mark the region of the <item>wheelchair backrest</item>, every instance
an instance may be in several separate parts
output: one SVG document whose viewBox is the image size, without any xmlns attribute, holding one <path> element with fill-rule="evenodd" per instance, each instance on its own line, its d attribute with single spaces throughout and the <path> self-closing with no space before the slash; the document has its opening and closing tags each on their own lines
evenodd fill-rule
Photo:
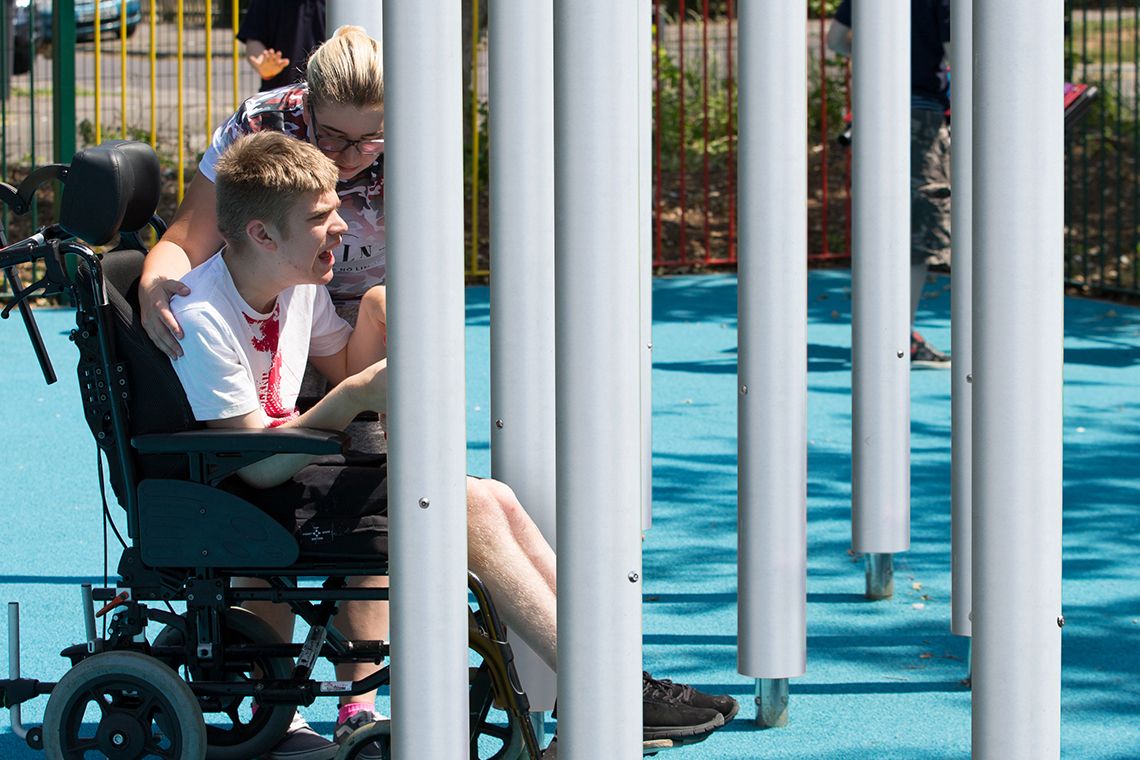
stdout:
<svg viewBox="0 0 1140 760">
<path fill-rule="evenodd" d="M 84 343 L 77 339 L 80 348 L 79 375 L 82 388 L 100 368 L 112 374 L 111 387 L 117 391 L 114 402 L 122 405 L 128 438 L 143 434 L 176 432 L 202 427 L 194 419 L 183 389 L 167 357 L 153 343 L 142 328 L 138 311 L 138 283 L 145 253 L 139 250 L 117 249 L 105 253 L 101 261 L 105 304 L 83 303 L 87 295 L 80 295 L 80 313 L 102 310 L 102 319 L 89 321 L 91 331 L 104 330 L 107 334 L 104 342 L 94 333 Z M 185 478 L 188 474 L 186 456 L 139 455 L 129 446 L 120 452 L 111 428 L 114 424 L 114 417 L 105 400 L 85 392 L 83 400 L 86 418 L 96 439 L 108 454 L 124 460 L 111 468 L 111 483 L 121 503 L 126 503 L 125 493 L 143 478 Z M 91 277 L 90 267 L 80 266 L 80 281 Z M 93 290 L 82 286 L 81 293 L 90 294 Z"/>
<path fill-rule="evenodd" d="M 186 477 L 186 457 L 137 455 L 127 442 L 136 435 L 179 431 L 198 428 L 179 381 L 167 357 L 153 343 L 142 328 L 138 311 L 138 283 L 145 255 L 135 236 L 123 236 L 119 246 L 102 254 L 97 267 L 83 261 L 76 275 L 77 321 L 75 340 L 80 352 L 78 371 L 86 420 L 101 449 L 107 454 L 111 485 L 120 503 L 128 509 L 137 481 L 147 477 Z M 112 141 L 78 153 L 67 171 L 59 223 L 67 232 L 92 244 L 109 241 L 121 232 L 137 230 L 149 223 L 157 204 L 159 192 L 159 165 L 153 150 L 141 142 Z"/>
</svg>

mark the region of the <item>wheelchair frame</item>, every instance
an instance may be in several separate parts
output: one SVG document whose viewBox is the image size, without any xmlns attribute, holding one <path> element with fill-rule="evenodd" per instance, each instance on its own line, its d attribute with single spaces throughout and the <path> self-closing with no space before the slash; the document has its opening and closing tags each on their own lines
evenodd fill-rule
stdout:
<svg viewBox="0 0 1140 760">
<path fill-rule="evenodd" d="M 282 737 L 297 706 L 312 704 L 318 697 L 363 694 L 389 682 L 387 641 L 349 641 L 331 621 L 342 600 L 387 600 L 387 588 L 347 588 L 348 577 L 387 574 L 385 563 L 297 562 L 297 546 L 290 533 L 252 505 L 213 486 L 243 467 L 277 453 L 338 454 L 347 442 L 342 433 L 300 429 L 256 431 L 192 430 L 131 435 L 131 360 L 120 355 L 122 325 L 115 322 L 118 291 L 107 268 L 140 266 L 145 249 L 138 233 L 149 223 L 160 235 L 166 226 L 153 214 L 158 180 L 147 176 L 125 190 L 120 168 L 157 172 L 157 159 L 138 158 L 142 144 L 114 141 L 78 153 L 70 166 L 54 165 L 37 170 L 17 188 L 0 183 L 0 200 L 18 214 L 26 212 L 36 188 L 52 179 L 63 180 L 67 194 L 118 193 L 115 224 L 89 222 L 80 212 L 72 221 L 65 201 L 60 224 L 45 226 L 27 239 L 8 246 L 0 234 L 0 267 L 7 273 L 15 297 L 2 316 L 18 308 L 48 384 L 57 379 L 27 299 L 32 295 L 69 295 L 76 306 L 76 327 L 70 335 L 79 350 L 79 374 L 85 417 L 110 469 L 112 485 L 126 513 L 127 539 L 120 536 L 102 492 L 104 516 L 124 547 L 114 587 L 82 587 L 86 640 L 62 651 L 73 667 L 57 684 L 20 677 L 19 603 L 9 603 L 10 678 L 0 681 L 0 706 L 10 708 L 13 730 L 52 756 L 81 756 L 89 748 L 113 757 L 140 757 L 155 749 L 156 735 L 174 747 L 165 756 L 252 757 L 266 752 Z M 484 584 L 468 574 L 476 609 L 469 612 L 469 644 L 483 663 L 470 671 L 471 758 L 478 758 L 480 737 L 491 736 L 502 745 L 493 758 L 539 757 L 540 751 L 503 627 Z M 259 618 L 233 607 L 247 601 L 286 602 L 310 627 L 303 644 L 274 642 Z M 189 480 L 140 477 L 136 459 L 148 455 L 178 455 L 188 462 Z M 376 663 L 376 673 L 354 682 L 313 680 L 317 660 Z M 77 736 L 88 701 L 74 702 L 86 690 L 99 694 L 100 720 L 94 739 Z M 19 705 L 40 695 L 49 695 L 44 727 L 23 728 Z M 215 510 L 248 527 L 249 545 L 235 546 L 210 518 Z M 347 758 L 388 729 L 382 723 L 358 730 L 337 756 Z M 45 277 L 23 287 L 16 266 L 43 261 Z M 226 713 L 234 725 L 229 731 L 204 725 L 202 713 Z M 264 579 L 268 588 L 234 588 L 230 581 L 235 575 Z M 506 728 L 487 720 L 493 703 L 509 714 Z M 248 698 L 260 707 L 246 723 L 237 708 Z M 116 248 L 99 256 L 91 247 L 109 242 L 117 232 L 121 238 Z M 96 617 L 111 614 L 106 638 L 96 636 Z M 322 587 L 299 587 L 301 576 L 326 576 Z M 112 182 L 111 187 L 68 186 L 77 176 L 85 182 Z M 164 630 L 148 642 L 147 624 L 163 624 Z M 186 603 L 185 616 L 175 612 L 171 602 Z M 155 198 L 121 197 L 147 194 L 151 182 Z"/>
</svg>

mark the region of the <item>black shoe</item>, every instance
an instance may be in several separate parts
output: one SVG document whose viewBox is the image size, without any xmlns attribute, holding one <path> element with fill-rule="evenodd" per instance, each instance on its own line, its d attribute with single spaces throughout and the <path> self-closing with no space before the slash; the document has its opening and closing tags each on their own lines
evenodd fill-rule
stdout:
<svg viewBox="0 0 1140 760">
<path fill-rule="evenodd" d="M 267 756 L 270 760 L 331 760 L 338 752 L 339 746 L 316 733 L 298 711 L 294 715 L 293 719 L 284 737 L 270 752 Z"/>
<path fill-rule="evenodd" d="M 666 690 L 683 704 L 695 707 L 715 710 L 721 714 L 725 724 L 731 721 L 740 709 L 737 700 L 727 695 L 713 695 L 702 692 L 689 685 L 679 684 L 667 679 L 655 679 L 647 672 L 643 671 L 643 690 L 646 683 L 651 681 L 655 683 L 661 688 Z"/>
<path fill-rule="evenodd" d="M 700 707 L 685 703 L 675 691 L 687 688 L 667 681 L 658 681 L 643 671 L 643 740 L 664 739 L 677 740 L 681 743 L 688 743 L 705 736 L 724 725 L 724 717 L 719 711 L 710 707 Z"/>
<path fill-rule="evenodd" d="M 941 369 L 949 369 L 951 365 L 951 358 L 928 343 L 922 335 L 916 331 L 911 334 L 911 366 Z"/>
<path fill-rule="evenodd" d="M 668 689 L 670 694 L 678 698 L 682 703 L 698 708 L 718 711 L 725 722 L 732 720 L 740 709 L 740 703 L 726 694 L 707 694 L 685 684 L 675 684 L 667 678 L 656 679 L 643 670 L 642 675 L 642 687 L 651 680 L 660 687 Z"/>
</svg>

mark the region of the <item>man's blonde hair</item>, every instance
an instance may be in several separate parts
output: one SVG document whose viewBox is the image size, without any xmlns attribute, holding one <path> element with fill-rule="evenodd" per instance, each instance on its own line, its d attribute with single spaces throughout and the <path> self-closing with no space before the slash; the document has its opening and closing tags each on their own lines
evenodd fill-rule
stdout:
<svg viewBox="0 0 1140 760">
<path fill-rule="evenodd" d="M 246 224 L 255 219 L 272 224 L 279 230 L 285 230 L 288 216 L 298 198 L 307 193 L 335 191 L 339 172 L 333 162 L 308 142 L 273 131 L 263 131 L 238 138 L 222 155 L 216 165 L 216 204 L 218 229 L 228 244 L 232 245 L 244 242 Z"/>
<path fill-rule="evenodd" d="M 307 63 L 306 76 L 310 103 L 317 107 L 328 105 L 352 106 L 363 109 L 382 108 L 384 99 L 384 84 L 381 45 L 358 26 L 340 26 L 331 37 L 313 52 Z"/>
</svg>

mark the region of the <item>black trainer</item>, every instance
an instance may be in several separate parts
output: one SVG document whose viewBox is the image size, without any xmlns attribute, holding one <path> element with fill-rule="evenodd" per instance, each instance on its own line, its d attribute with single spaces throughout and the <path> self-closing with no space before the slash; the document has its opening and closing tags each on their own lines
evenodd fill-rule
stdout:
<svg viewBox="0 0 1140 760">
<path fill-rule="evenodd" d="M 916 331 L 911 334 L 911 367 L 919 367 L 941 369 L 949 369 L 951 365 L 951 358 L 946 354 L 933 347 L 921 334 Z"/>
<path fill-rule="evenodd" d="M 671 739 L 685 744 L 704 737 L 724 725 L 724 716 L 716 709 L 688 704 L 674 691 L 682 691 L 686 688 L 668 681 L 658 681 L 643 671 L 643 740 Z"/>
<path fill-rule="evenodd" d="M 667 679 L 655 679 L 647 672 L 643 671 L 643 689 L 646 682 L 653 681 L 660 688 L 666 690 L 683 704 L 695 707 L 715 710 L 720 713 L 725 724 L 731 721 L 739 711 L 739 704 L 737 700 L 727 695 L 715 695 L 704 693 L 689 685 L 679 684 Z"/>
</svg>

